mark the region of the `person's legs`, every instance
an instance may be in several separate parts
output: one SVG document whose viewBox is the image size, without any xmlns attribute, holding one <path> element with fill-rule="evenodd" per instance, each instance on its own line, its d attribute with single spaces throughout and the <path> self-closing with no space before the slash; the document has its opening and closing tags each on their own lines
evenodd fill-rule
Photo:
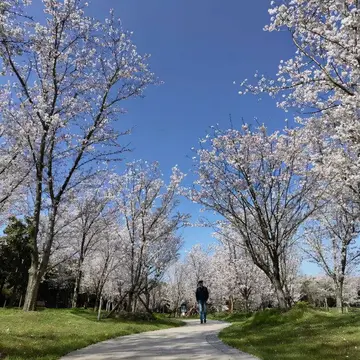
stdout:
<svg viewBox="0 0 360 360">
<path fill-rule="evenodd" d="M 203 320 L 205 324 L 206 322 L 207 307 L 206 302 L 203 302 Z"/>
<path fill-rule="evenodd" d="M 198 301 L 198 307 L 200 316 L 200 320 L 202 324 L 204 320 L 204 309 L 203 305 L 204 305 L 202 301 Z"/>
</svg>

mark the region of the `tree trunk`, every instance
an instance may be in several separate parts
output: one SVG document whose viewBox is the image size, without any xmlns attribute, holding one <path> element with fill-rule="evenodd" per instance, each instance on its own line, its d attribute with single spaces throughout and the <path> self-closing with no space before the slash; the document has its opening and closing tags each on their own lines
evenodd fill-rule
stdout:
<svg viewBox="0 0 360 360">
<path fill-rule="evenodd" d="M 75 282 L 74 292 L 72 300 L 72 308 L 76 308 L 78 304 L 78 299 L 80 291 L 81 282 L 82 278 L 82 272 L 81 270 L 82 262 L 80 257 L 78 265 L 78 269 L 76 277 Z"/>
<path fill-rule="evenodd" d="M 133 304 L 132 312 L 135 313 L 136 313 L 137 309 L 137 297 L 134 297 Z"/>
<path fill-rule="evenodd" d="M 336 303 L 336 306 L 339 312 L 343 313 L 343 284 L 340 280 L 340 282 L 335 282 Z"/>
<path fill-rule="evenodd" d="M 280 280 L 275 278 L 272 282 L 275 289 L 276 295 L 278 300 L 279 308 L 282 310 L 286 310 L 288 309 L 288 305 L 285 294 L 281 285 L 281 284 Z"/>
<path fill-rule="evenodd" d="M 145 306 L 147 310 L 150 309 L 150 295 L 147 291 L 145 294 L 146 304 Z"/>
<path fill-rule="evenodd" d="M 133 307 L 133 300 L 134 294 L 131 290 L 128 295 L 128 300 L 126 310 L 127 312 L 131 312 Z"/>
<path fill-rule="evenodd" d="M 99 304 L 98 313 L 97 319 L 99 322 L 101 318 L 101 314 L 103 303 L 103 298 L 104 297 L 100 296 Z"/>
<path fill-rule="evenodd" d="M 29 277 L 25 296 L 23 310 L 26 311 L 34 311 L 36 308 L 36 304 L 40 282 L 43 274 L 40 274 L 39 269 L 39 254 L 37 241 L 40 225 L 40 218 L 42 202 L 43 182 L 43 175 L 46 141 L 48 134 L 48 130 L 46 129 L 43 134 L 41 140 L 39 158 L 36 163 L 36 191 L 34 211 L 33 220 L 30 233 L 31 259 L 31 265 L 29 271 Z M 50 248 L 49 253 L 50 255 Z"/>
<path fill-rule="evenodd" d="M 43 274 L 41 274 L 39 270 L 32 264 L 30 269 L 29 272 L 29 276 L 27 288 L 24 302 L 23 309 L 25 311 L 35 311 L 36 309 L 36 305 L 38 294 L 39 287 L 41 279 Z"/>
<path fill-rule="evenodd" d="M 95 312 L 99 311 L 98 310 L 99 305 L 100 301 L 100 297 L 96 296 L 95 302 L 93 310 Z"/>
<path fill-rule="evenodd" d="M 325 308 L 327 312 L 329 310 L 327 296 L 325 299 Z"/>
<path fill-rule="evenodd" d="M 97 311 L 101 301 L 104 285 L 104 283 L 99 283 L 98 289 L 97 289 L 96 293 L 96 297 L 94 311 Z"/>
<path fill-rule="evenodd" d="M 89 295 L 87 292 L 86 297 L 86 299 L 84 305 L 84 309 L 87 309 L 88 307 L 89 299 Z"/>
<path fill-rule="evenodd" d="M 86 232 L 87 231 L 83 230 L 82 241 L 81 239 L 80 255 L 78 260 L 77 267 L 74 292 L 72 302 L 72 308 L 76 308 L 78 304 L 78 299 L 80 291 L 80 287 L 83 273 L 82 272 L 82 268 L 84 260 L 85 254 L 85 248 L 84 248 L 86 240 Z"/>
<path fill-rule="evenodd" d="M 49 220 L 49 228 L 47 236 L 41 261 L 39 264 L 39 256 L 37 248 L 37 235 L 35 235 L 38 230 L 34 229 L 32 240 L 33 244 L 32 259 L 31 266 L 29 272 L 29 278 L 24 302 L 23 311 L 32 311 L 36 310 L 36 304 L 40 282 L 47 269 L 50 257 L 52 244 L 53 242 L 55 230 L 55 222 L 57 211 L 57 207 L 54 207 L 50 215 Z"/>
<path fill-rule="evenodd" d="M 112 303 L 112 308 L 109 314 L 107 314 L 106 318 L 111 317 L 114 312 L 118 310 L 123 303 L 126 296 L 125 294 L 114 306 Z"/>
<path fill-rule="evenodd" d="M 288 306 L 288 308 L 291 308 L 292 304 L 292 298 L 291 293 L 287 285 L 288 284 L 285 284 L 284 289 L 285 296 Z"/>
<path fill-rule="evenodd" d="M 249 311 L 249 301 L 248 297 L 245 297 L 244 301 L 245 299 L 245 312 L 248 313 Z"/>
<path fill-rule="evenodd" d="M 144 301 L 139 294 L 138 298 L 145 308 L 146 312 L 150 313 L 151 315 L 153 312 L 150 308 L 147 302 L 147 300 Z"/>
<path fill-rule="evenodd" d="M 18 285 L 15 285 L 12 290 L 12 294 L 9 302 L 10 306 L 14 306 L 17 295 Z"/>
<path fill-rule="evenodd" d="M 229 298 L 229 312 L 232 313 L 233 313 L 234 307 L 234 302 L 233 295 L 230 295 Z"/>
</svg>

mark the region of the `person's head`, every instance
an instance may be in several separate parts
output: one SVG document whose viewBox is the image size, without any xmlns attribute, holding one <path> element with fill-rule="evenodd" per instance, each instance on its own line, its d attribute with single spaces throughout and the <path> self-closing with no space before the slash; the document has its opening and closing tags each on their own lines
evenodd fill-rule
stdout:
<svg viewBox="0 0 360 360">
<path fill-rule="evenodd" d="M 198 283 L 199 288 L 200 287 L 203 287 L 203 280 L 200 280 Z"/>
</svg>

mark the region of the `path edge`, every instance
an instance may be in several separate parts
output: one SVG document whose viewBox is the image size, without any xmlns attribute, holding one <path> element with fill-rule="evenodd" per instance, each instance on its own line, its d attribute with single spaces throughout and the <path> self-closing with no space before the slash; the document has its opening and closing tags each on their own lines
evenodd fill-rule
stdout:
<svg viewBox="0 0 360 360">
<path fill-rule="evenodd" d="M 235 359 L 248 360 L 260 360 L 259 358 L 254 356 L 254 355 L 244 352 L 238 349 L 226 344 L 219 338 L 219 334 L 220 332 L 216 333 L 218 334 L 211 334 L 206 336 L 206 341 L 212 346 L 219 351 Z M 227 322 L 222 321 L 223 323 L 228 324 L 227 328 L 233 324 Z"/>
</svg>

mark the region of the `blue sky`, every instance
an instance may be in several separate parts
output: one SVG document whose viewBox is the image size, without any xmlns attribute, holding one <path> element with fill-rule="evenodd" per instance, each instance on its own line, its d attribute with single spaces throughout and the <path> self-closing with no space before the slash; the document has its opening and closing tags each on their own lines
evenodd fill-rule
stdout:
<svg viewBox="0 0 360 360">
<path fill-rule="evenodd" d="M 269 21 L 268 9 L 270 1 L 266 0 L 247 1 L 233 0 L 222 1 L 218 0 L 91 0 L 89 9 L 90 15 L 100 19 L 106 17 L 110 8 L 114 9 L 116 16 L 121 18 L 123 27 L 134 32 L 133 39 L 140 53 L 151 53 L 150 65 L 164 85 L 149 88 L 144 99 L 129 100 L 124 106 L 128 111 L 120 123 L 124 129 L 133 127 L 134 131 L 128 139 L 135 150 L 127 155 L 126 160 L 141 159 L 159 162 L 165 175 L 169 175 L 171 167 L 177 164 L 183 172 L 189 173 L 192 153 L 190 149 L 198 144 L 199 138 L 203 137 L 210 126 L 218 124 L 223 128 L 230 127 L 229 114 L 235 127 L 242 123 L 242 118 L 246 122 L 253 122 L 254 116 L 271 130 L 283 128 L 285 118 L 290 115 L 276 108 L 274 100 L 266 97 L 259 101 L 256 97 L 250 96 L 242 97 L 238 95 L 239 86 L 232 84 L 252 77 L 256 70 L 270 76 L 275 74 L 280 60 L 288 58 L 294 53 L 288 33 L 284 32 L 269 33 L 262 30 Z M 186 248 L 198 242 L 206 244 L 213 241 L 210 229 L 198 228 L 188 228 L 183 231 Z M 192 214 L 195 221 L 199 214 L 199 207 L 184 199 L 181 209 Z M 304 270 L 312 271 L 308 264 Z M 34 5 L 41 0 L 33 0 Z"/>
</svg>

